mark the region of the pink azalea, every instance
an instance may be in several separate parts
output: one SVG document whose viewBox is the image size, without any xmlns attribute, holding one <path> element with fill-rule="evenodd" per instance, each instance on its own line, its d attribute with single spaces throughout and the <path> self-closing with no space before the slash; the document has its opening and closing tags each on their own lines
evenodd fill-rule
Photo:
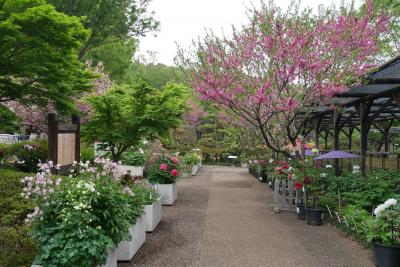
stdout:
<svg viewBox="0 0 400 267">
<path fill-rule="evenodd" d="M 178 164 L 179 163 L 179 159 L 176 157 L 172 157 L 171 160 L 174 164 Z"/>
</svg>

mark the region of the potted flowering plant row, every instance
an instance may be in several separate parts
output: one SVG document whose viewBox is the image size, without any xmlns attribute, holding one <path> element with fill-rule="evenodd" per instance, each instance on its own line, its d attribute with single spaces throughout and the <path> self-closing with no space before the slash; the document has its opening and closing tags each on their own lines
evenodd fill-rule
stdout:
<svg viewBox="0 0 400 267">
<path fill-rule="evenodd" d="M 368 234 L 368 239 L 373 242 L 373 249 L 375 264 L 380 267 L 396 267 L 400 266 L 400 205 L 396 199 L 392 198 L 379 205 L 374 211 L 375 216 L 369 225 L 371 229 Z"/>
<path fill-rule="evenodd" d="M 176 157 L 164 156 L 159 159 L 157 163 L 150 168 L 148 178 L 149 182 L 153 184 L 156 191 L 161 196 L 161 200 L 163 205 L 173 205 L 177 197 L 177 181 L 179 174 L 179 159 Z"/>
<path fill-rule="evenodd" d="M 28 214 L 26 222 L 32 225 L 33 236 L 39 241 L 39 252 L 34 261 L 35 266 L 103 266 L 112 267 L 117 266 L 117 260 L 130 260 L 145 240 L 144 211 L 143 200 L 140 195 L 136 195 L 130 187 L 121 183 L 121 171 L 118 164 L 106 159 L 96 159 L 94 165 L 88 162 L 75 163 L 70 176 L 62 179 L 53 177 L 50 171 L 53 166 L 51 162 L 39 164 L 40 171 L 35 177 L 26 177 L 20 181 L 25 184 L 24 193 L 25 198 L 31 198 L 37 205 L 32 214 Z"/>
</svg>

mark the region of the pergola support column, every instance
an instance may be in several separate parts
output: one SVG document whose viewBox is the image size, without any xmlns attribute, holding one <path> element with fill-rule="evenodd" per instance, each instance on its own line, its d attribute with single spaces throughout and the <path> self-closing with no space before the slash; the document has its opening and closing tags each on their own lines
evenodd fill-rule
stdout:
<svg viewBox="0 0 400 267">
<path fill-rule="evenodd" d="M 333 116 L 334 134 L 334 150 L 340 150 L 340 142 L 339 138 L 340 134 L 340 121 L 341 115 L 337 109 L 335 109 L 334 112 Z M 339 159 L 335 159 L 335 172 L 336 176 L 340 175 L 340 172 Z"/>
<path fill-rule="evenodd" d="M 361 137 L 360 144 L 360 154 L 361 158 L 360 171 L 362 176 L 365 176 L 366 170 L 366 154 L 368 147 L 368 142 L 369 122 L 368 117 L 369 109 L 369 105 L 365 102 L 361 101 L 359 105 L 360 125 L 360 133 Z"/>
</svg>

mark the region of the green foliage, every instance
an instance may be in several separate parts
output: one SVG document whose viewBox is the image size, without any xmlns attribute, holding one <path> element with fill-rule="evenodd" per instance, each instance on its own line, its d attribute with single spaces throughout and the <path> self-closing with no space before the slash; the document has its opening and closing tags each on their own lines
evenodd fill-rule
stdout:
<svg viewBox="0 0 400 267">
<path fill-rule="evenodd" d="M 177 171 L 179 170 L 179 166 L 178 164 L 173 162 L 170 157 L 166 156 L 161 156 L 157 161 L 150 169 L 148 175 L 148 179 L 150 183 L 155 184 L 172 184 L 176 182 L 178 178 L 178 175 L 172 175 L 171 171 L 175 170 Z M 165 169 L 162 169 L 162 165 L 165 165 Z"/>
<path fill-rule="evenodd" d="M 0 104 L 0 132 L 3 133 L 13 133 L 17 130 L 18 124 L 20 120 L 9 108 L 5 106 Z"/>
<path fill-rule="evenodd" d="M 114 247 L 122 240 L 129 240 L 129 226 L 135 222 L 136 218 L 135 213 L 137 208 L 143 210 L 143 206 L 134 208 L 130 206 L 131 202 L 129 196 L 122 191 L 122 187 L 107 176 L 102 176 L 98 179 L 89 179 L 84 174 L 73 179 L 65 179 L 60 188 L 52 195 L 48 206 L 44 205 L 43 220 L 37 220 L 33 223 L 35 236 L 40 242 L 39 254 L 34 261 L 45 266 L 86 266 L 91 267 L 105 262 L 107 255 L 107 249 Z"/>
<path fill-rule="evenodd" d="M 165 86 L 170 82 L 179 83 L 184 82 L 184 77 L 182 72 L 179 68 L 171 66 L 167 66 L 163 64 L 151 64 L 153 63 L 147 64 L 137 63 L 133 64 L 131 70 L 126 78 L 126 82 L 133 82 L 139 79 L 144 81 L 154 88 L 161 89 Z"/>
<path fill-rule="evenodd" d="M 0 266 L 8 267 L 23 266 L 30 266 L 37 251 L 37 242 L 29 235 L 30 228 L 23 223 L 27 214 L 30 213 L 34 206 L 31 201 L 21 197 L 22 189 L 21 178 L 27 175 L 26 173 L 17 172 L 12 170 L 2 168 L 0 171 L 0 250 Z"/>
<path fill-rule="evenodd" d="M 121 159 L 123 164 L 125 165 L 136 166 L 144 166 L 144 165 L 146 162 L 146 155 L 143 153 L 138 152 L 134 151 L 128 151 L 124 153 Z"/>
<path fill-rule="evenodd" d="M 93 67 L 101 62 L 103 64 L 105 71 L 109 74 L 110 78 L 118 83 L 124 82 L 126 77 L 131 69 L 133 64 L 133 56 L 135 52 L 137 44 L 133 39 L 130 39 L 126 41 L 120 41 L 109 43 L 94 48 L 90 50 L 86 56 L 91 62 Z"/>
<path fill-rule="evenodd" d="M 88 100 L 93 109 L 93 113 L 89 122 L 83 126 L 82 130 L 83 138 L 90 142 L 99 141 L 105 143 L 110 147 L 113 160 L 118 161 L 126 150 L 130 147 L 135 147 L 139 145 L 142 138 L 151 139 L 157 137 L 166 137 L 170 135 L 170 131 L 180 125 L 184 111 L 186 110 L 185 101 L 187 94 L 187 87 L 177 84 L 169 84 L 160 91 L 149 86 L 143 82 L 139 82 L 129 86 L 123 86 L 117 87 L 103 95 L 99 96 L 92 96 Z"/>
<path fill-rule="evenodd" d="M 197 153 L 193 152 L 189 152 L 184 155 L 183 160 L 186 165 L 195 165 L 200 163 L 201 159 L 201 155 L 200 155 Z"/>
<path fill-rule="evenodd" d="M 81 48 L 80 53 L 80 58 L 83 58 L 86 53 L 91 49 L 108 43 L 119 42 L 126 40 L 130 37 L 142 36 L 149 32 L 157 29 L 159 23 L 154 20 L 151 13 L 147 12 L 148 5 L 152 1 L 148 0 L 137 1 L 131 0 L 87 0 L 71 1 L 49 0 L 48 2 L 54 5 L 57 10 L 73 16 L 82 17 L 84 26 L 92 31 L 90 36 Z"/>
<path fill-rule="evenodd" d="M 46 140 L 31 141 L 19 142 L 14 144 L 2 146 L 4 147 L 6 160 L 11 160 L 15 159 L 14 166 L 20 170 L 26 172 L 36 172 L 38 167 L 36 166 L 40 162 L 45 162 L 48 157 L 48 145 Z"/>
<path fill-rule="evenodd" d="M 52 5 L 46 4 L 46 0 L 5 0 L 0 2 L 0 97 L 1 101 L 16 100 L 23 104 L 31 105 L 35 104 L 44 108 L 51 102 L 58 111 L 72 110 L 74 104 L 70 97 L 79 95 L 84 91 L 88 91 L 92 86 L 91 81 L 92 75 L 83 69 L 83 64 L 78 60 L 77 51 L 87 37 L 89 32 L 83 26 L 77 17 L 71 17 L 56 11 Z"/>
<path fill-rule="evenodd" d="M 142 205 L 150 205 L 154 203 L 159 197 L 157 192 L 152 188 L 148 186 L 144 185 L 140 185 L 138 186 L 134 186 L 132 189 L 136 197 L 141 200 Z"/>
<path fill-rule="evenodd" d="M 81 145 L 80 152 L 80 160 L 83 162 L 89 161 L 92 162 L 95 158 L 94 147 L 90 145 Z"/>
</svg>

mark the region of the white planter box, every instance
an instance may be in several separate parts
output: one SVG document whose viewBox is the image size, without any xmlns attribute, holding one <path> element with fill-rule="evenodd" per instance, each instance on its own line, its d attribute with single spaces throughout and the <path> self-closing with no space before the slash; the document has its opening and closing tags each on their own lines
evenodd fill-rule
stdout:
<svg viewBox="0 0 400 267">
<path fill-rule="evenodd" d="M 130 261 L 140 248 L 142 246 L 146 239 L 145 223 L 145 219 L 144 214 L 137 219 L 136 224 L 131 226 L 129 229 L 129 231 L 132 237 L 132 241 L 123 241 L 118 244 L 117 253 L 118 257 L 118 261 Z"/>
<path fill-rule="evenodd" d="M 177 198 L 177 184 L 175 183 L 171 184 L 155 184 L 155 190 L 157 191 L 161 198 L 161 201 L 162 205 L 173 205 L 175 201 Z"/>
<path fill-rule="evenodd" d="M 117 257 L 118 259 L 117 253 L 117 249 L 109 249 L 108 251 L 108 255 L 106 263 L 103 265 L 98 265 L 95 267 L 117 267 Z M 33 265 L 30 267 L 44 267 L 41 265 Z"/>
<path fill-rule="evenodd" d="M 143 171 L 144 167 L 142 166 L 136 166 L 124 165 L 119 166 L 125 175 L 128 171 L 130 171 L 132 176 L 139 176 L 143 177 Z"/>
<path fill-rule="evenodd" d="M 192 175 L 193 176 L 197 174 L 199 170 L 199 165 L 196 165 L 192 166 L 191 176 Z"/>
<path fill-rule="evenodd" d="M 151 205 L 146 205 L 145 208 L 145 226 L 146 232 L 153 232 L 154 230 L 160 222 L 161 220 L 161 196 L 158 200 Z"/>
<path fill-rule="evenodd" d="M 105 264 L 103 265 L 97 265 L 97 267 L 117 267 L 117 257 L 118 259 L 117 253 L 117 249 L 109 249 L 108 254 L 107 260 Z"/>
</svg>

